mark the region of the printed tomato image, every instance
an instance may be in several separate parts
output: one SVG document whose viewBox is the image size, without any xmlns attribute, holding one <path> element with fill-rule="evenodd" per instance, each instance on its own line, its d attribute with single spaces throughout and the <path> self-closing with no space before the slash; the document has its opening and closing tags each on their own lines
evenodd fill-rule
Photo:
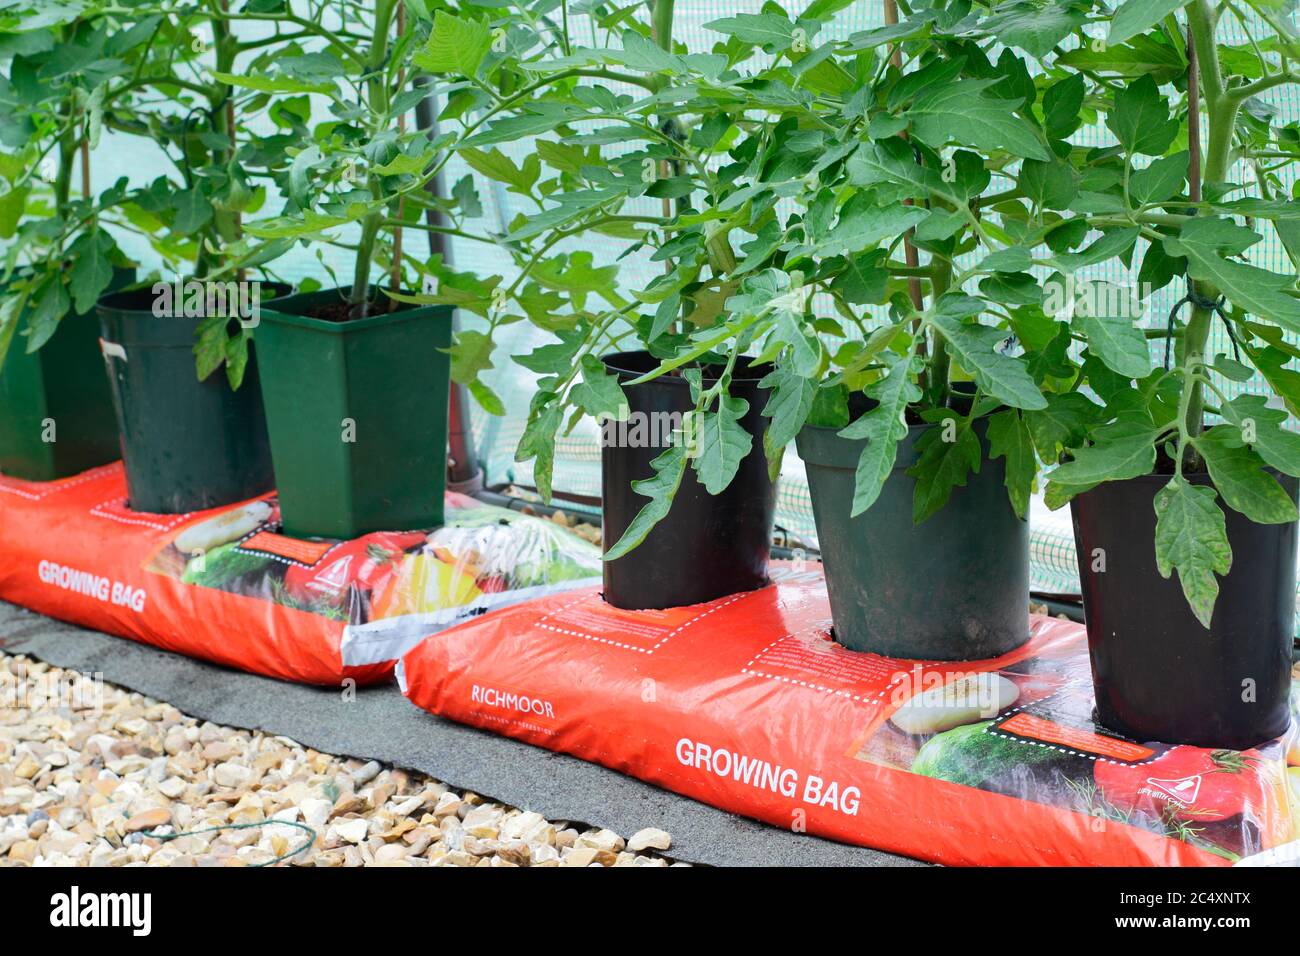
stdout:
<svg viewBox="0 0 1300 956">
<path fill-rule="evenodd" d="M 1178 745 L 1152 764 L 1130 766 L 1098 761 L 1094 770 L 1097 786 L 1110 804 L 1120 810 L 1142 812 L 1159 819 L 1186 824 L 1212 825 L 1239 819 L 1241 826 L 1260 830 L 1259 839 L 1265 848 L 1285 842 L 1293 836 L 1281 762 L 1256 750 L 1241 751 L 1213 750 Z"/>
<path fill-rule="evenodd" d="M 285 589 L 296 599 L 311 604 L 340 605 L 353 588 L 365 594 L 380 593 L 397 574 L 402 560 L 408 551 L 423 544 L 427 538 L 424 533 L 377 532 L 343 543 L 327 552 L 318 563 L 308 568 L 291 566 L 285 576 Z"/>
</svg>

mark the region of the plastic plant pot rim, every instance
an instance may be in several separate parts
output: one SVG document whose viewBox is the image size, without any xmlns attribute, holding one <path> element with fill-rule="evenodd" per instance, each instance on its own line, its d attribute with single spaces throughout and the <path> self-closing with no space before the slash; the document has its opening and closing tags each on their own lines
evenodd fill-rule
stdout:
<svg viewBox="0 0 1300 956">
<path fill-rule="evenodd" d="M 109 309 L 120 314 L 132 317 L 168 319 L 174 320 L 179 317 L 169 316 L 156 316 L 151 305 L 139 306 L 135 303 L 146 297 L 153 298 L 152 288 L 160 283 L 171 287 L 175 286 L 175 281 L 159 280 L 153 283 L 135 283 L 130 287 L 104 293 L 96 302 L 96 307 Z M 288 297 L 293 291 L 292 284 L 266 280 L 254 280 L 258 283 L 259 293 L 263 300 L 279 301 Z M 236 280 L 209 280 L 184 277 L 182 283 L 193 281 L 225 284 Z M 194 317 L 194 321 L 202 321 L 202 317 Z M 262 293 L 271 292 L 269 297 Z"/>
<path fill-rule="evenodd" d="M 451 318 L 453 307 L 446 304 L 410 305 L 395 311 L 381 313 L 363 318 L 338 321 L 311 317 L 290 310 L 302 307 L 301 303 L 315 301 L 327 295 L 344 291 L 336 288 L 296 293 L 274 301 L 274 305 L 262 308 L 262 318 L 283 324 L 341 336 L 381 326 L 396 324 L 407 321 L 423 321 L 433 318 Z"/>
<path fill-rule="evenodd" d="M 636 378 L 659 367 L 662 361 L 655 359 L 647 350 L 633 350 L 624 352 L 610 353 L 602 356 L 600 360 L 607 370 L 618 375 L 621 380 L 625 377 Z M 755 374 L 750 371 L 751 356 L 742 356 L 737 359 L 746 363 L 744 373 L 740 374 L 733 373 L 731 381 L 738 384 L 757 384 L 772 370 L 770 365 L 764 366 L 765 371 L 761 374 Z M 667 386 L 689 388 L 689 384 L 684 377 L 665 374 L 638 384 L 643 385 L 663 384 Z M 705 374 L 702 381 L 710 384 L 718 381 L 719 376 Z M 644 356 L 649 362 L 639 361 Z M 711 365 L 705 368 L 714 368 L 719 366 Z M 695 365 L 686 367 L 702 368 Z"/>
<path fill-rule="evenodd" d="M 805 424 L 797 435 L 798 455 L 808 466 L 855 471 L 862 448 L 869 438 L 847 438 L 838 434 L 845 426 L 825 426 Z M 926 430 L 941 426 L 938 421 L 907 425 L 908 435 L 897 444 L 911 446 Z M 904 471 L 912 466 L 912 462 L 903 460 L 904 456 L 898 455 L 891 471 Z M 996 409 L 975 419 L 972 427 L 987 428 L 988 418 L 1001 409 Z M 984 462 L 990 460 L 986 451 L 981 457 Z"/>
<path fill-rule="evenodd" d="M 106 293 L 97 300 L 95 310 L 105 330 L 104 340 L 129 348 L 140 347 L 194 349 L 196 331 L 205 317 L 178 315 L 154 315 L 152 285 L 145 283 L 132 288 Z M 269 290 L 282 295 L 292 291 L 292 286 L 285 283 L 258 280 L 262 294 Z M 111 336 L 108 322 L 116 327 Z M 238 317 L 231 315 L 230 322 L 240 321 Z"/>
</svg>

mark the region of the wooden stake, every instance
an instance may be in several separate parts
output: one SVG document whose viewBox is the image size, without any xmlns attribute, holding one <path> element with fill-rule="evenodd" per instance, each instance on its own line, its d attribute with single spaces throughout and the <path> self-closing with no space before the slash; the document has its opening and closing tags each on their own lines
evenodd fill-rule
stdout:
<svg viewBox="0 0 1300 956">
<path fill-rule="evenodd" d="M 87 139 L 83 138 L 80 143 L 81 174 L 82 195 L 83 199 L 89 199 L 91 195 L 91 183 L 90 160 L 89 144 Z"/>
</svg>

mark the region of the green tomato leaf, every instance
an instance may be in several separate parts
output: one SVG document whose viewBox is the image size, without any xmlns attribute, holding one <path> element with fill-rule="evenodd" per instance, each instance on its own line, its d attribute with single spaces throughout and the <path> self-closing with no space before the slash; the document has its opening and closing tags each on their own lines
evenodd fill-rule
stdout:
<svg viewBox="0 0 1300 956">
<path fill-rule="evenodd" d="M 539 409 L 535 407 L 517 446 L 515 461 L 534 460 L 534 482 L 544 502 L 549 502 L 551 496 L 556 434 L 563 419 L 563 407 L 557 402 L 552 401 Z"/>
<path fill-rule="evenodd" d="M 1064 140 L 1081 126 L 1081 112 L 1086 89 L 1083 74 L 1076 72 L 1049 87 L 1043 97 L 1042 104 L 1045 128 L 1048 135 L 1051 139 Z"/>
<path fill-rule="evenodd" d="M 854 440 L 865 439 L 856 469 L 855 488 L 850 517 L 855 517 L 868 509 L 876 500 L 895 463 L 898 442 L 909 434 L 905 416 L 908 405 L 921 399 L 923 393 L 913 379 L 917 359 L 899 358 L 890 368 L 885 378 L 866 389 L 868 394 L 877 400 L 877 405 L 865 413 L 838 433 L 841 437 Z"/>
<path fill-rule="evenodd" d="M 18 223 L 22 216 L 30 190 L 25 187 L 14 190 L 9 190 L 0 196 L 0 239 L 9 239 L 14 236 Z"/>
<path fill-rule="evenodd" d="M 917 164 L 911 146 L 899 137 L 891 137 L 885 140 L 863 143 L 848 160 L 846 168 L 851 184 L 865 186 L 885 183 L 906 188 L 906 197 L 920 199 L 936 196 L 955 206 L 964 206 L 967 200 L 953 184 L 945 182 L 939 172 Z"/>
<path fill-rule="evenodd" d="M 60 275 L 56 272 L 45 277 L 35 292 L 27 315 L 28 333 L 27 352 L 32 353 L 36 351 L 50 339 L 58 329 L 58 325 L 68 313 L 71 302 Z"/>
<path fill-rule="evenodd" d="M 820 23 L 815 21 L 791 22 L 787 17 L 773 13 L 742 14 L 711 21 L 704 24 L 705 29 L 730 35 L 744 43 L 760 45 L 772 52 L 780 52 L 790 49 L 793 43 L 795 28 L 805 30 L 805 41 L 820 28 Z"/>
<path fill-rule="evenodd" d="M 522 168 L 515 165 L 513 161 L 498 149 L 494 148 L 489 151 L 483 151 L 470 148 L 460 150 L 460 155 L 473 170 L 493 180 L 509 185 L 513 191 L 527 196 L 540 175 L 540 165 L 536 156 L 531 156 L 525 159 Z M 554 147 L 555 143 L 546 145 Z"/>
<path fill-rule="evenodd" d="M 499 396 L 480 380 L 469 383 L 468 389 L 479 404 L 488 414 L 501 417 L 506 415 L 506 408 Z"/>
<path fill-rule="evenodd" d="M 1225 219 L 1197 218 L 1184 223 L 1178 237 L 1165 239 L 1164 246 L 1169 255 L 1187 257 L 1189 274 L 1195 279 L 1212 283 L 1240 308 L 1292 331 L 1300 331 L 1300 301 L 1286 294 L 1285 290 L 1294 287 L 1294 277 L 1271 272 L 1227 257 L 1238 254 L 1261 237 L 1255 232 Z"/>
<path fill-rule="evenodd" d="M 1162 157 L 1178 133 L 1179 123 L 1170 118 L 1168 101 L 1160 94 L 1157 83 L 1150 74 L 1144 74 L 1115 94 L 1115 108 L 1107 114 L 1106 124 L 1128 152 Z"/>
<path fill-rule="evenodd" d="M 1061 394 L 1046 394 L 1047 408 L 1025 412 L 1024 418 L 1040 457 L 1045 462 L 1057 462 L 1061 448 L 1078 447 L 1085 435 L 1087 427 L 1095 421 L 1103 409 L 1078 391 Z"/>
<path fill-rule="evenodd" d="M 1151 426 L 1135 422 L 1121 421 L 1096 429 L 1093 434 L 1094 443 L 1089 446 L 1072 450 L 1073 458 L 1048 474 L 1048 479 L 1053 483 L 1082 490 L 1106 481 L 1134 478 L 1151 473 L 1155 465 L 1156 455 L 1155 443 L 1160 431 Z"/>
<path fill-rule="evenodd" d="M 1108 283 L 1090 283 L 1090 291 L 1078 303 L 1075 316 L 1079 331 L 1087 338 L 1090 351 L 1108 367 L 1125 378 L 1141 379 L 1151 371 L 1151 364 L 1148 342 L 1144 331 L 1121 309 L 1114 310 L 1119 314 L 1112 315 L 1105 307 L 1112 302 L 1105 289 L 1113 289 L 1120 294 L 1125 294 L 1123 290 Z"/>
<path fill-rule="evenodd" d="M 1193 444 L 1204 459 L 1216 488 L 1228 506 L 1258 523 L 1267 524 L 1287 523 L 1297 520 L 1297 509 L 1290 497 L 1274 478 L 1265 472 L 1263 459 L 1241 441 L 1241 431 L 1233 425 L 1218 425 L 1193 440 Z"/>
<path fill-rule="evenodd" d="M 1024 1 L 998 6 L 998 12 L 984 20 L 981 26 L 991 32 L 1004 45 L 1023 50 L 1035 57 L 1041 58 L 1052 52 L 1055 47 L 1088 19 L 1086 13 L 1071 2 L 1045 3 Z"/>
<path fill-rule="evenodd" d="M 178 191 L 173 198 L 172 203 L 175 213 L 173 229 L 178 236 L 190 236 L 205 226 L 213 217 L 212 203 L 203 193 L 201 189 L 196 187 Z"/>
<path fill-rule="evenodd" d="M 913 498 L 913 523 L 919 524 L 942 509 L 947 503 L 954 487 L 965 487 L 969 474 L 980 472 L 982 452 L 980 440 L 966 419 L 948 411 L 947 416 L 925 431 L 915 444 L 918 455 L 916 463 L 905 472 L 916 479 Z"/>
<path fill-rule="evenodd" d="M 69 278 L 74 311 L 80 314 L 89 314 L 94 307 L 96 301 L 112 281 L 113 271 L 110 256 L 115 244 L 106 232 L 96 230 L 80 236 L 69 249 L 68 253 L 71 263 Z"/>
<path fill-rule="evenodd" d="M 929 212 L 920 206 L 894 205 L 881 208 L 866 193 L 859 193 L 845 205 L 836 224 L 821 245 L 819 252 L 821 256 L 851 255 L 873 247 L 883 239 L 893 239 L 929 217 Z"/>
<path fill-rule="evenodd" d="M 570 400 L 578 405 L 588 414 L 598 419 L 607 418 L 621 420 L 625 419 L 628 403 L 616 376 L 608 373 L 602 361 L 592 353 L 586 353 L 581 361 L 583 381 L 573 387 L 569 396 Z"/>
<path fill-rule="evenodd" d="M 455 341 L 450 349 L 451 361 L 451 377 L 454 382 L 467 385 L 477 379 L 479 373 L 493 367 L 491 356 L 495 345 L 489 335 L 481 331 L 473 330 L 462 330 L 457 333 Z"/>
<path fill-rule="evenodd" d="M 785 448 L 796 436 L 808 418 L 817 388 L 816 383 L 811 379 L 797 374 L 783 367 L 776 367 L 759 384 L 770 391 L 762 413 L 769 421 L 763 437 L 764 452 L 769 466 L 769 477 L 775 480 L 779 472 Z"/>
<path fill-rule="evenodd" d="M 1009 498 L 1016 513 L 1021 519 L 1027 519 L 1029 503 L 1037 470 L 1034 442 L 1027 422 L 1018 410 L 1008 409 L 989 416 L 987 435 L 990 447 L 989 458 L 1005 458 L 1005 484 Z"/>
<path fill-rule="evenodd" d="M 674 445 L 655 458 L 651 464 L 655 474 L 651 478 L 632 481 L 632 489 L 638 494 L 651 499 L 637 514 L 617 542 L 604 553 L 603 560 L 608 561 L 621 557 L 643 542 L 655 525 L 667 515 L 685 472 L 687 451 L 684 445 Z"/>
<path fill-rule="evenodd" d="M 1199 621 L 1208 629 L 1219 590 L 1216 574 L 1227 574 L 1233 562 L 1227 535 L 1225 518 L 1212 488 L 1192 485 L 1182 478 L 1175 478 L 1155 495 L 1154 505 L 1157 516 L 1155 543 L 1157 567 L 1166 579 L 1176 570 L 1185 596 Z"/>
<path fill-rule="evenodd" d="M 1241 438 L 1270 466 L 1285 474 L 1300 478 L 1300 434 L 1283 427 L 1289 416 L 1284 410 L 1268 407 L 1268 399 L 1261 395 L 1242 394 L 1220 406 L 1224 417 L 1240 430 Z"/>
<path fill-rule="evenodd" d="M 984 90 L 992 80 L 960 80 L 953 83 L 928 89 L 919 96 L 908 112 L 915 135 L 928 145 L 938 148 L 952 141 L 984 151 L 1005 151 L 1019 157 L 1047 161 L 1051 156 L 1033 126 L 1014 113 L 1015 102 L 991 97 Z"/>
<path fill-rule="evenodd" d="M 1027 409 L 1039 409 L 1046 406 L 1046 401 L 1022 360 L 1000 353 L 997 349 L 1009 337 L 1007 332 L 977 324 L 969 324 L 962 321 L 962 316 L 976 314 L 984 308 L 980 300 L 960 293 L 950 293 L 941 299 L 935 311 L 928 320 L 943 336 L 963 367 L 971 373 L 982 390 L 1007 405 Z"/>
<path fill-rule="evenodd" d="M 1124 0 L 1114 14 L 1106 40 L 1107 47 L 1121 44 L 1160 22 L 1168 15 L 1180 9 L 1187 4 L 1188 0 Z"/>
<path fill-rule="evenodd" d="M 445 74 L 474 78 L 491 45 L 491 32 L 485 22 L 457 17 L 439 9 L 434 16 L 433 28 L 423 49 L 415 54 L 413 61 L 417 66 L 432 73 Z"/>
<path fill-rule="evenodd" d="M 264 74 L 239 75 L 215 71 L 211 75 L 218 81 L 232 86 L 269 93 L 310 93 L 327 94 L 335 91 L 335 87 L 332 83 L 310 82 L 283 76 L 268 76 Z"/>
<path fill-rule="evenodd" d="M 1190 154 L 1185 150 L 1170 156 L 1158 159 L 1149 166 L 1132 174 L 1129 189 L 1131 199 L 1138 205 L 1167 200 L 1180 193 L 1188 173 Z"/>
<path fill-rule="evenodd" d="M 698 450 L 693 462 L 699 480 L 710 494 L 715 495 L 726 489 L 734 477 L 741 462 L 752 450 L 753 438 L 740 424 L 741 418 L 748 412 L 749 404 L 746 400 L 727 395 L 720 398 L 717 409 L 701 412 L 697 428 Z"/>
<path fill-rule="evenodd" d="M 250 329 L 240 328 L 237 334 L 225 338 L 224 347 L 224 361 L 228 382 L 232 390 L 238 390 L 243 382 L 249 358 L 249 351 L 248 346 L 252 337 Z"/>
<path fill-rule="evenodd" d="M 1040 209 L 1062 210 L 1067 208 L 1077 194 L 1078 189 L 1077 176 L 1070 166 L 1062 162 L 1044 162 L 1026 159 L 1022 164 L 1018 182 L 1021 191 Z"/>
</svg>

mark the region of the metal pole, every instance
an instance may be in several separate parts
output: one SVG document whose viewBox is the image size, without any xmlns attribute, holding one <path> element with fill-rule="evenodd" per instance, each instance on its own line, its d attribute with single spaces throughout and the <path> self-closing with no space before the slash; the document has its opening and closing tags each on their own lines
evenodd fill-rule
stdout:
<svg viewBox="0 0 1300 956">
<path fill-rule="evenodd" d="M 450 386 L 448 460 L 448 489 L 472 495 L 483 488 L 484 476 L 476 458 L 470 426 L 470 407 L 467 387 L 452 381 Z M 437 109 L 439 99 L 429 76 L 417 76 L 413 81 L 428 92 L 415 108 L 417 128 L 426 132 L 430 141 L 438 136 Z M 451 245 L 445 233 L 427 230 L 430 255 L 441 254 L 444 262 L 450 266 L 453 262 Z M 425 189 L 431 196 L 442 197 L 446 195 L 445 183 L 441 170 Z M 426 221 L 431 226 L 447 226 L 440 210 L 432 207 L 426 211 Z M 459 314 L 453 311 L 453 332 L 460 328 Z"/>
</svg>

